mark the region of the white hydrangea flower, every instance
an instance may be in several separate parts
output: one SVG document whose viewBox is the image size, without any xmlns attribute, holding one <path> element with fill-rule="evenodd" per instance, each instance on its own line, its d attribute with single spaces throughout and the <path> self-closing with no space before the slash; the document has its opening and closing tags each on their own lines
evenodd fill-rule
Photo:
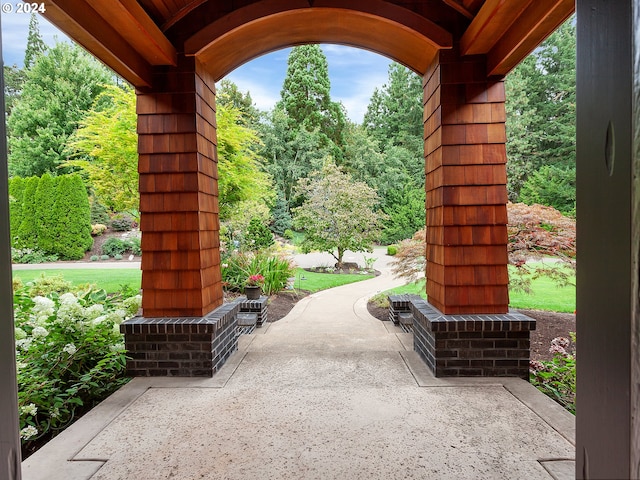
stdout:
<svg viewBox="0 0 640 480">
<path fill-rule="evenodd" d="M 120 343 L 112 345 L 109 346 L 109 351 L 113 353 L 116 353 L 121 352 L 125 350 L 124 344 Z"/>
<path fill-rule="evenodd" d="M 29 404 L 21 407 L 20 406 L 20 410 L 21 414 L 25 414 L 29 415 L 34 416 L 36 415 L 38 410 L 36 405 L 32 403 Z"/>
<path fill-rule="evenodd" d="M 32 336 L 35 338 L 45 338 L 49 333 L 49 331 L 45 328 L 41 326 L 36 326 L 32 331 Z"/>
<path fill-rule="evenodd" d="M 26 338 L 27 336 L 26 332 L 22 329 L 17 327 L 15 329 L 15 339 L 18 340 L 22 340 Z"/>
<path fill-rule="evenodd" d="M 42 317 L 47 317 L 53 314 L 55 305 L 54 301 L 48 298 L 40 296 L 33 297 L 34 304 L 35 303 L 31 310 L 32 315 L 37 318 Z"/>
<path fill-rule="evenodd" d="M 93 319 L 92 323 L 95 325 L 98 325 L 108 319 L 108 316 L 106 315 L 102 315 L 98 317 L 94 319 Z"/>
<path fill-rule="evenodd" d="M 38 430 L 33 426 L 29 425 L 20 430 L 20 436 L 22 440 L 28 440 L 34 437 L 38 434 Z"/>
<path fill-rule="evenodd" d="M 21 340 L 16 341 L 16 347 L 23 351 L 27 351 L 31 345 L 32 343 L 32 339 L 30 338 L 26 338 Z"/>
<path fill-rule="evenodd" d="M 58 322 L 64 323 L 69 322 L 74 323 L 83 321 L 85 316 L 84 308 L 81 305 L 74 301 L 74 302 L 67 300 L 67 302 L 61 304 L 58 310 L 57 317 Z"/>
<path fill-rule="evenodd" d="M 77 348 L 74 344 L 70 343 L 71 344 L 66 344 L 64 348 L 62 350 L 70 355 L 76 354 Z"/>
<path fill-rule="evenodd" d="M 67 292 L 59 297 L 60 302 L 62 305 L 69 304 L 75 304 L 77 303 L 77 299 L 73 293 Z"/>
<path fill-rule="evenodd" d="M 126 310 L 127 316 L 132 316 L 136 314 L 141 306 L 142 299 L 141 295 L 135 295 L 124 300 L 123 305 Z"/>
<path fill-rule="evenodd" d="M 60 417 L 59 407 L 54 407 L 50 412 L 50 416 L 52 419 L 56 419 Z"/>
<path fill-rule="evenodd" d="M 95 304 L 85 309 L 85 316 L 87 320 L 94 320 L 102 315 L 104 311 L 104 306 L 101 304 Z"/>
</svg>

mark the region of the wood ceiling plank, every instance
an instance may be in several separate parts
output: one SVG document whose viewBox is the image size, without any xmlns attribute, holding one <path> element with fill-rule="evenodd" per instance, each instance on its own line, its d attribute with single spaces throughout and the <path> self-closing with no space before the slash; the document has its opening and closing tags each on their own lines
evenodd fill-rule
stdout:
<svg viewBox="0 0 640 480">
<path fill-rule="evenodd" d="M 514 23 L 487 55 L 487 72 L 489 76 L 504 76 L 516 66 L 528 55 L 575 11 L 575 0 L 534 0 Z"/>
<path fill-rule="evenodd" d="M 150 65 L 177 65 L 177 54 L 175 48 L 136 0 L 110 0 L 106 2 L 102 0 L 86 0 L 109 24 L 117 22 L 120 35 L 142 55 Z"/>
<path fill-rule="evenodd" d="M 463 5 L 457 0 L 442 0 L 445 4 L 460 13 L 467 18 L 471 20 L 474 18 L 474 14 Z"/>
<path fill-rule="evenodd" d="M 481 8 L 463 35 L 460 42 L 461 55 L 480 54 L 487 53 L 499 40 L 514 22 L 530 4 L 533 0 L 524 0 L 515 2 L 512 0 L 487 0 Z"/>
<path fill-rule="evenodd" d="M 118 74 L 137 87 L 147 87 L 152 85 L 152 76 L 150 64 L 131 47 L 118 33 L 113 26 L 109 25 L 98 13 L 85 2 L 78 0 L 50 0 L 47 5 L 47 10 L 43 15 L 50 21 Z"/>
</svg>

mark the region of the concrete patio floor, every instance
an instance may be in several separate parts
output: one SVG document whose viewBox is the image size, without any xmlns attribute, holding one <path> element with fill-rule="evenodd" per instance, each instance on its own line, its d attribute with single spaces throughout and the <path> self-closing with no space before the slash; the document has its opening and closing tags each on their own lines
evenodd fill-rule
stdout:
<svg viewBox="0 0 640 480">
<path fill-rule="evenodd" d="M 396 479 L 415 478 L 444 479 L 562 479 L 574 477 L 574 417 L 523 380 L 512 378 L 436 379 L 412 349 L 412 337 L 390 323 L 376 320 L 366 312 L 366 299 L 376 292 L 397 285 L 385 265 L 375 265 L 384 273 L 374 279 L 318 293 L 301 300 L 286 318 L 240 338 L 239 349 L 213 378 L 135 378 L 23 463 L 24 480 L 137 479 Z"/>
</svg>

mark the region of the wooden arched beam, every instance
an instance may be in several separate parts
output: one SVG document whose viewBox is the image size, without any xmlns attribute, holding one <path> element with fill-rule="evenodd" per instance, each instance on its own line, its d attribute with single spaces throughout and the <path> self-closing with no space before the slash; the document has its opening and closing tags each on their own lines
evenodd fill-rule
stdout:
<svg viewBox="0 0 640 480">
<path fill-rule="evenodd" d="M 308 43 L 333 43 L 363 48 L 389 57 L 422 75 L 426 70 L 438 50 L 452 47 L 452 38 L 449 32 L 423 17 L 403 8 L 378 0 L 365 2 L 327 0 L 314 2 L 311 8 L 308 1 L 291 1 L 271 0 L 239 9 L 204 28 L 185 41 L 185 55 L 196 55 L 216 81 L 244 63 L 259 56 L 283 48 Z"/>
</svg>

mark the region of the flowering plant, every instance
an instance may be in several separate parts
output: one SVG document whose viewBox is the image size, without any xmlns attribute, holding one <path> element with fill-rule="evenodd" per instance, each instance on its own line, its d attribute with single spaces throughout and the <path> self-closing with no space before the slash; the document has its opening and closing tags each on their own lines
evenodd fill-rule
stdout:
<svg viewBox="0 0 640 480">
<path fill-rule="evenodd" d="M 261 286 L 263 285 L 265 280 L 264 277 L 260 274 L 256 274 L 248 277 L 246 284 L 248 286 Z"/>
</svg>

